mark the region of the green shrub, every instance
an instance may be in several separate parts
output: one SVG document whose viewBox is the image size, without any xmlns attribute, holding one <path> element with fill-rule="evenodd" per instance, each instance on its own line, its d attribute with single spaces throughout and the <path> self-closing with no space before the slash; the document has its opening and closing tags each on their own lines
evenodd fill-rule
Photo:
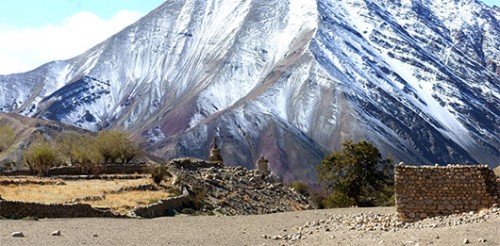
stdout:
<svg viewBox="0 0 500 246">
<path fill-rule="evenodd" d="M 313 203 L 316 207 L 316 208 L 320 209 L 324 209 L 325 208 L 325 204 L 324 202 L 326 198 L 325 195 L 322 194 L 318 192 L 313 192 L 310 194 L 310 198 Z"/>
<path fill-rule="evenodd" d="M 309 196 L 309 185 L 303 181 L 297 180 L 293 182 L 289 185 L 289 186 L 295 190 L 296 192 L 305 196 Z"/>
<path fill-rule="evenodd" d="M 187 214 L 191 215 L 195 214 L 195 210 L 191 208 L 183 208 L 181 211 L 182 214 Z"/>
<path fill-rule="evenodd" d="M 323 203 L 326 208 L 351 207 L 350 206 L 356 205 L 356 203 L 355 199 L 342 192 L 338 191 L 335 191 L 324 200 Z"/>
<path fill-rule="evenodd" d="M 62 154 L 62 158 L 69 161 L 73 166 L 80 166 L 82 173 L 87 174 L 95 174 L 99 173 L 99 169 L 103 158 L 97 147 L 94 137 L 88 134 L 82 135 L 73 132 L 71 133 L 66 133 L 57 137 L 56 141 L 57 143 L 57 150 Z"/>
<path fill-rule="evenodd" d="M 58 165 L 59 163 L 58 157 L 56 153 L 55 148 L 49 143 L 45 141 L 38 141 L 40 142 L 35 142 L 31 144 L 28 148 L 23 154 L 23 159 L 25 163 L 29 167 L 32 172 L 37 174 L 42 175 L 48 176 L 50 168 Z"/>
<path fill-rule="evenodd" d="M 95 138 L 87 134 L 82 135 L 75 133 L 67 133 L 60 136 L 56 139 L 57 144 L 57 148 L 63 156 L 63 158 L 70 161 L 71 165 L 80 166 L 84 174 L 97 174 L 101 163 L 103 158 L 97 147 L 95 142 Z"/>
<path fill-rule="evenodd" d="M 102 156 L 105 162 L 116 162 L 120 161 L 123 163 L 127 163 L 131 161 L 139 152 L 139 148 L 133 143 L 125 133 L 117 131 L 103 131 L 98 133 L 96 140 L 96 144 L 98 149 Z"/>
<path fill-rule="evenodd" d="M 349 206 L 353 205 L 362 206 L 379 206 L 381 202 L 387 200 L 388 193 L 393 185 L 393 180 L 391 176 L 391 170 L 390 159 L 383 159 L 378 149 L 372 144 L 365 141 L 354 143 L 350 141 L 343 142 L 343 150 L 333 153 L 325 157 L 320 166 L 317 167 L 318 173 L 318 177 L 322 185 L 329 191 L 334 191 L 334 194 L 330 195 L 325 202 L 331 206 Z"/>
<path fill-rule="evenodd" d="M 170 187 L 168 188 L 167 189 L 168 194 L 169 192 L 169 197 L 176 197 L 181 195 L 182 194 L 180 190 L 178 188 Z"/>
<path fill-rule="evenodd" d="M 159 165 L 161 166 L 154 167 L 151 172 L 151 178 L 152 178 L 154 183 L 159 184 L 160 184 L 163 179 L 167 176 L 171 176 L 171 175 L 167 170 L 166 166 L 164 165 Z"/>
<path fill-rule="evenodd" d="M 159 202 L 161 200 L 157 198 L 152 198 L 148 200 L 148 204 L 155 204 Z"/>
</svg>

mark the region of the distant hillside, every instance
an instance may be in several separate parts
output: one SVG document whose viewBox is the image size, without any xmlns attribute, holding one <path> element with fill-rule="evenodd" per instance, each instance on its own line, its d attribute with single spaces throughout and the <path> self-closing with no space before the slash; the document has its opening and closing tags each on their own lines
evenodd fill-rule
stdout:
<svg viewBox="0 0 500 246">
<path fill-rule="evenodd" d="M 13 144 L 4 151 L 0 153 L 0 170 L 13 162 L 16 169 L 22 169 L 22 153 L 30 144 L 33 140 L 36 134 L 42 134 L 47 139 L 55 139 L 59 134 L 71 132 L 81 134 L 89 133 L 90 134 L 94 134 L 93 132 L 70 125 L 58 122 L 27 117 L 13 113 L 0 113 L 0 125 L 6 125 L 10 126 L 14 129 L 15 139 Z M 148 155 L 140 155 L 136 161 L 145 162 L 159 162 L 163 161 L 159 158 Z"/>
<path fill-rule="evenodd" d="M 11 126 L 14 130 L 15 137 L 14 138 L 14 143 L 4 151 L 0 153 L 0 169 L 6 166 L 6 164 L 14 162 L 17 168 L 22 168 L 22 162 L 21 164 L 23 150 L 26 149 L 33 140 L 36 134 L 42 134 L 47 139 L 52 139 L 64 132 L 75 132 L 81 134 L 83 134 L 89 131 L 73 126 L 58 122 L 26 117 L 13 113 L 0 113 L 0 125 L 6 125 Z"/>
</svg>

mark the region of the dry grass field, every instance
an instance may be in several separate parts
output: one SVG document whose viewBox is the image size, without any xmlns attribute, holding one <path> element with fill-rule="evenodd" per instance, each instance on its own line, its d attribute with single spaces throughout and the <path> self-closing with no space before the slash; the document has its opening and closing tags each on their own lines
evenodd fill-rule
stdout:
<svg viewBox="0 0 500 246">
<path fill-rule="evenodd" d="M 22 177 L 18 178 L 0 177 L 0 195 L 4 200 L 14 201 L 33 202 L 49 204 L 50 203 L 73 203 L 72 199 L 80 199 L 77 203 L 87 203 L 94 207 L 106 208 L 110 208 L 115 212 L 123 214 L 135 206 L 142 206 L 157 202 L 158 200 L 167 198 L 173 195 L 165 189 L 140 191 L 134 190 L 117 192 L 120 188 L 134 187 L 146 185 L 154 185 L 150 178 L 146 177 L 138 179 L 125 179 L 103 180 L 99 179 L 85 180 L 62 180 L 33 177 Z M 1 184 L 2 181 L 13 182 L 17 182 L 14 184 Z M 82 199 L 84 197 L 98 197 L 98 199 Z"/>
</svg>

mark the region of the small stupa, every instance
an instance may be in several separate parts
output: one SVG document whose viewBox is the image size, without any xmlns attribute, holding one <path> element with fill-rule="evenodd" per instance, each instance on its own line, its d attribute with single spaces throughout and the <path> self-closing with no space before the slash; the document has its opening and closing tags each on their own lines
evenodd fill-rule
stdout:
<svg viewBox="0 0 500 246">
<path fill-rule="evenodd" d="M 214 137 L 214 143 L 213 147 L 210 151 L 208 161 L 213 162 L 220 163 L 218 164 L 223 165 L 223 161 L 220 150 L 218 147 L 216 139 Z"/>
<path fill-rule="evenodd" d="M 269 162 L 262 154 L 260 158 L 260 159 L 257 160 L 255 166 L 255 167 L 257 171 L 260 175 L 267 176 L 271 173 L 269 167 Z"/>
</svg>

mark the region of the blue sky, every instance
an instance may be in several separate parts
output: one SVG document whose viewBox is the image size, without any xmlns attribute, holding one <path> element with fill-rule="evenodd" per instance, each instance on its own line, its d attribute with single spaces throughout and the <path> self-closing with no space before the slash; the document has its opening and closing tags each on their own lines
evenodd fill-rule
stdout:
<svg viewBox="0 0 500 246">
<path fill-rule="evenodd" d="M 131 24 L 164 2 L 166 0 L 0 0 L 0 74 L 6 74 L 29 71 L 49 61 L 56 60 L 68 59 L 80 54 L 127 26 Z"/>
<path fill-rule="evenodd" d="M 140 18 L 156 7 L 162 4 L 165 0 L 0 0 L 0 74 L 4 74 L 29 71 L 49 61 L 55 60 L 68 59 L 82 53 Z M 500 5 L 500 0 L 482 0 L 489 5 Z"/>
<path fill-rule="evenodd" d="M 59 23 L 65 18 L 80 12 L 86 11 L 94 13 L 104 19 L 111 19 L 119 10 L 131 10 L 146 13 L 163 3 L 166 0 L 0 0 L 0 25 L 7 25 L 13 27 L 41 27 L 50 23 L 55 24 Z"/>
<path fill-rule="evenodd" d="M 491 6 L 496 5 L 496 6 L 500 6 L 500 0 L 483 0 L 483 2 Z"/>
</svg>

